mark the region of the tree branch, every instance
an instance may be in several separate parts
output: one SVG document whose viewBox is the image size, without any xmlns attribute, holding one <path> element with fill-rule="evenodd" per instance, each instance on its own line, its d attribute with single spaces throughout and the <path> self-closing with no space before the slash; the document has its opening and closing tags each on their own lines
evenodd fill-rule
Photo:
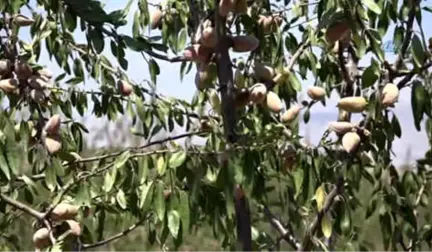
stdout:
<svg viewBox="0 0 432 252">
<path fill-rule="evenodd" d="M 294 66 L 299 57 L 301 56 L 304 51 L 310 43 L 310 39 L 308 38 L 306 41 L 301 44 L 290 60 L 287 66 L 284 70 L 284 71 L 288 72 L 292 71 L 292 69 Z"/>
<path fill-rule="evenodd" d="M 64 165 L 66 166 L 77 163 L 81 163 L 98 161 L 99 160 L 109 158 L 116 157 L 129 150 L 134 150 L 134 151 L 150 147 L 159 144 L 188 137 L 201 135 L 202 134 L 206 132 L 199 131 L 197 132 L 190 132 L 182 134 L 175 136 L 171 136 L 163 139 L 150 142 L 141 146 L 134 147 L 130 147 L 124 150 L 118 152 L 106 154 L 105 155 L 95 156 L 87 158 L 84 158 L 67 163 Z"/>
<path fill-rule="evenodd" d="M 138 227 L 144 222 L 150 218 L 151 214 L 148 214 L 147 216 L 131 226 L 123 231 L 108 238 L 104 240 L 91 244 L 83 244 L 81 248 L 85 250 L 85 249 L 89 249 L 105 245 L 124 236 L 125 236 L 129 233 L 134 230 Z"/>
<path fill-rule="evenodd" d="M 337 180 L 335 186 L 326 197 L 323 208 L 318 213 L 316 217 L 313 221 L 312 223 L 306 231 L 306 232 L 305 236 L 301 245 L 298 249 L 297 251 L 306 251 L 310 250 L 310 246 L 311 244 L 312 238 L 317 230 L 321 225 L 321 223 L 322 219 L 325 215 L 330 209 L 337 195 L 341 194 L 343 190 L 344 183 L 344 179 L 341 175 Z"/>
<path fill-rule="evenodd" d="M 397 85 L 399 89 L 402 89 L 414 76 L 414 75 L 418 73 L 418 72 L 414 70 L 407 73 L 398 73 L 398 76 L 405 76 Z M 420 68 L 419 72 L 423 71 L 427 69 L 432 66 L 432 62 L 428 62 L 430 63 L 426 64 L 421 68 Z"/>
<path fill-rule="evenodd" d="M 42 213 L 36 210 L 31 207 L 26 205 L 7 196 L 2 193 L 0 193 L 0 199 L 6 203 L 27 214 L 39 220 L 43 220 L 44 216 L 44 213 Z"/>
<path fill-rule="evenodd" d="M 265 207 L 264 205 L 264 213 L 268 219 L 271 225 L 282 235 L 282 239 L 283 239 L 295 249 L 298 249 L 301 245 L 297 240 L 292 233 L 292 231 L 290 230 L 285 229 L 283 225 L 280 222 L 271 212 L 266 205 Z"/>
</svg>

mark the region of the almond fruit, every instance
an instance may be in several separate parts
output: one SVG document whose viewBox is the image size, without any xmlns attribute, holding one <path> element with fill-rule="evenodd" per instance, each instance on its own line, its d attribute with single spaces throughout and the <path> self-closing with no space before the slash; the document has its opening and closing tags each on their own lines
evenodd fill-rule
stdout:
<svg viewBox="0 0 432 252">
<path fill-rule="evenodd" d="M 392 83 L 389 83 L 385 85 L 382 91 L 382 104 L 386 107 L 391 106 L 398 101 L 399 95 L 399 91 L 398 86 Z"/>
<path fill-rule="evenodd" d="M 247 1 L 245 0 L 236 0 L 235 5 L 235 12 L 239 14 L 243 14 L 247 13 L 248 7 L 247 5 Z"/>
<path fill-rule="evenodd" d="M 82 230 L 80 224 L 74 220 L 66 220 L 67 224 L 68 224 L 71 231 L 71 235 L 72 234 L 75 236 L 80 236 L 82 232 Z"/>
<path fill-rule="evenodd" d="M 199 63 L 205 63 L 209 60 L 211 53 L 212 55 L 212 50 L 209 48 L 199 44 L 194 44 L 194 45 L 187 47 L 183 53 L 183 57 L 187 60 L 193 61 Z"/>
<path fill-rule="evenodd" d="M 278 95 L 272 91 L 269 91 L 266 96 L 267 106 L 272 112 L 278 113 L 282 110 L 283 106 L 282 102 Z"/>
<path fill-rule="evenodd" d="M 350 27 L 348 23 L 346 22 L 339 22 L 335 24 L 334 24 L 327 28 L 326 32 L 326 36 L 327 40 L 331 43 L 333 43 L 343 38 L 349 34 L 350 32 Z"/>
<path fill-rule="evenodd" d="M 30 91 L 30 97 L 37 103 L 41 103 L 45 100 L 45 96 L 43 92 L 43 91 L 35 89 L 34 89 Z"/>
<path fill-rule="evenodd" d="M 267 34 L 272 31 L 273 22 L 273 18 L 270 16 L 268 16 L 260 15 L 258 19 L 258 25 L 261 26 L 262 29 L 264 34 Z"/>
<path fill-rule="evenodd" d="M 57 114 L 54 115 L 50 117 L 50 118 L 45 125 L 43 129 L 45 132 L 51 135 L 53 135 L 58 134 L 59 128 L 60 130 L 61 121 L 60 116 Z"/>
<path fill-rule="evenodd" d="M 260 80 L 267 81 L 271 80 L 275 74 L 275 70 L 271 67 L 265 64 L 259 63 L 260 62 L 255 62 L 254 67 L 254 73 L 256 78 Z"/>
<path fill-rule="evenodd" d="M 248 90 L 250 91 L 249 100 L 254 103 L 261 103 L 264 101 L 267 94 L 267 88 L 264 84 L 260 83 L 258 83 L 249 88 L 251 89 Z"/>
<path fill-rule="evenodd" d="M 33 72 L 32 67 L 31 69 L 30 65 L 25 62 L 21 61 L 16 61 L 14 67 L 14 71 L 17 76 L 18 79 L 27 79 L 32 76 Z"/>
<path fill-rule="evenodd" d="M 48 79 L 50 79 L 54 76 L 53 75 L 52 71 L 47 68 L 43 68 L 37 71 L 37 72 L 39 75 Z"/>
<path fill-rule="evenodd" d="M 79 207 L 66 203 L 60 203 L 53 209 L 50 215 L 50 218 L 55 221 L 58 221 L 71 219 L 75 217 L 78 213 Z"/>
<path fill-rule="evenodd" d="M 133 87 L 132 86 L 128 81 L 124 80 L 119 80 L 117 83 L 118 86 L 121 94 L 125 96 L 129 96 L 133 91 Z"/>
<path fill-rule="evenodd" d="M 215 47 L 217 43 L 217 36 L 215 28 L 211 27 L 207 27 L 203 29 L 201 38 L 200 40 L 201 44 L 209 48 L 215 48 Z"/>
<path fill-rule="evenodd" d="M 48 229 L 44 227 L 37 230 L 33 235 L 33 242 L 35 247 L 39 249 L 42 249 L 50 245 L 51 243 L 49 236 L 49 231 Z"/>
<path fill-rule="evenodd" d="M 259 45 L 259 41 L 256 37 L 252 36 L 248 36 L 244 35 L 245 36 L 237 36 L 232 38 L 233 46 L 233 48 L 232 46 L 234 52 L 247 52 L 254 51 Z"/>
<path fill-rule="evenodd" d="M 338 134 L 344 134 L 353 130 L 354 126 L 352 123 L 348 122 L 336 121 L 334 121 L 329 123 L 329 130 L 337 133 Z"/>
<path fill-rule="evenodd" d="M 44 143 L 45 146 L 50 154 L 53 154 L 60 150 L 62 145 L 60 136 L 58 135 L 54 135 L 50 136 L 45 136 Z"/>
<path fill-rule="evenodd" d="M 211 72 L 212 68 L 208 65 L 202 64 L 197 70 L 195 77 L 195 84 L 198 90 L 202 91 L 203 90 L 212 87 L 213 82 L 214 78 L 213 74 Z"/>
<path fill-rule="evenodd" d="M 348 112 L 353 113 L 359 113 L 363 111 L 366 107 L 367 106 L 367 102 L 365 98 L 360 96 L 354 96 L 350 97 L 347 97 L 340 99 L 337 106 L 342 109 Z"/>
<path fill-rule="evenodd" d="M 246 106 L 249 102 L 249 90 L 245 88 L 243 88 L 236 92 L 236 94 L 235 103 L 237 108 L 242 108 Z"/>
<path fill-rule="evenodd" d="M 15 14 L 13 18 L 13 22 L 20 27 L 29 26 L 33 24 L 34 22 L 34 20 L 29 18 L 25 16 L 20 14 Z"/>
<path fill-rule="evenodd" d="M 235 6 L 235 4 L 234 0 L 220 0 L 219 3 L 219 15 L 222 17 L 226 17 L 230 11 L 234 10 Z"/>
<path fill-rule="evenodd" d="M 45 78 L 41 76 L 36 75 L 32 75 L 28 80 L 28 84 L 31 88 L 36 89 L 42 89 L 48 85 Z"/>
<path fill-rule="evenodd" d="M 0 80 L 0 88 L 3 92 L 7 93 L 11 93 L 18 89 L 18 87 L 19 81 L 16 79 L 10 78 L 12 79 L 8 79 Z"/>
<path fill-rule="evenodd" d="M 290 123 L 292 122 L 298 117 L 299 113 L 300 112 L 302 107 L 300 105 L 296 104 L 285 111 L 281 117 L 281 121 L 284 123 Z"/>
<path fill-rule="evenodd" d="M 157 9 L 151 13 L 151 18 L 150 16 L 151 24 L 151 29 L 156 29 L 162 24 L 162 20 L 163 14 L 161 10 L 159 9 Z"/>
<path fill-rule="evenodd" d="M 360 136 L 355 132 L 347 132 L 342 138 L 342 145 L 345 151 L 349 153 L 351 153 L 355 151 L 359 145 L 360 143 Z"/>
<path fill-rule="evenodd" d="M 307 91 L 307 94 L 311 99 L 316 100 L 320 100 L 324 98 L 326 93 L 325 89 L 321 87 L 315 86 L 311 87 L 309 87 Z"/>
</svg>

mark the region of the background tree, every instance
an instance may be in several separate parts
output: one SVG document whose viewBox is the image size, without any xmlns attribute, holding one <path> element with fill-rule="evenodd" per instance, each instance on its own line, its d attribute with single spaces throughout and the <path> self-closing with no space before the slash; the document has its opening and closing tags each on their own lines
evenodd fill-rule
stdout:
<svg viewBox="0 0 432 252">
<path fill-rule="evenodd" d="M 163 250 L 176 249 L 196 238 L 196 232 L 208 237 L 210 230 L 221 249 L 260 250 L 290 249 L 295 250 L 416 250 L 429 248 L 432 234 L 428 205 L 432 154 L 430 150 L 410 169 L 398 170 L 393 163 L 392 142 L 403 133 L 394 111 L 401 89 L 410 88 L 412 112 L 416 129 L 426 131 L 430 142 L 432 131 L 431 83 L 428 70 L 431 65 L 430 46 L 422 28 L 422 16 L 432 10 L 419 0 L 396 1 L 390 0 L 289 1 L 279 2 L 234 0 L 184 1 L 168 0 L 157 6 L 157 11 L 150 11 L 146 0 L 126 1 L 124 9 L 108 12 L 98 0 L 37 0 L 38 8 L 23 0 L 0 1 L 1 19 L 0 89 L 5 108 L 1 111 L 0 130 L 0 223 L 2 249 L 84 250 L 102 248 L 119 239 L 117 250 L 130 249 L 131 244 L 119 241 L 139 226 L 147 239 L 138 233 L 132 238 L 137 249 L 149 248 L 149 244 Z M 158 67 L 161 60 L 181 65 L 180 80 L 187 74 L 195 74 L 196 93 L 190 102 L 157 93 L 157 79 L 164 71 Z M 311 110 L 319 103 L 324 105 L 332 92 L 339 94 L 338 106 L 326 108 L 339 111 L 339 118 L 329 118 L 329 127 L 316 147 L 304 142 L 299 133 L 299 121 L 309 122 Z M 87 123 L 77 121 L 73 113 L 83 116 L 85 112 L 117 122 L 127 121 L 127 126 L 95 137 L 109 138 L 128 133 L 131 126 L 134 135 L 109 141 L 110 148 L 104 149 L 92 146 Z M 140 82 L 132 81 L 126 74 L 129 64 L 124 56 L 129 51 L 141 54 L 151 74 L 151 79 Z M 386 60 L 382 47 L 382 39 L 390 25 L 395 25 L 393 42 L 397 56 L 394 61 Z M 37 63 L 43 46 L 64 72 L 55 73 Z M 137 5 L 130 34 L 121 32 L 132 5 Z M 89 77 L 99 84 L 97 90 L 83 90 Z M 301 81 L 309 78 L 316 80 L 314 86 L 302 91 Z M 30 26 L 31 41 L 22 41 L 20 31 Z M 75 41 L 73 33 L 76 29 L 85 33 L 87 41 Z M 159 36 L 146 36 L 145 31 L 149 28 L 161 31 Z M 108 45 L 116 61 L 101 53 Z M 369 57 L 368 67 L 359 67 L 359 61 Z M 185 127 L 185 133 L 174 133 L 175 126 Z M 213 249 L 202 243 L 197 249 Z M 22 15 L 23 10 L 31 11 L 31 16 Z M 192 142 L 199 136 L 204 143 Z M 308 99 L 298 99 L 303 93 Z M 298 29 L 302 36 L 293 35 Z"/>
</svg>

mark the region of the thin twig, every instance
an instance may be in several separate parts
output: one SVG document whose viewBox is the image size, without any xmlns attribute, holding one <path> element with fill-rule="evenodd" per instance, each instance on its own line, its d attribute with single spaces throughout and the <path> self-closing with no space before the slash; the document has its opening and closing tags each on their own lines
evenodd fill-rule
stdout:
<svg viewBox="0 0 432 252">
<path fill-rule="evenodd" d="M 321 223 L 322 219 L 325 215 L 330 209 L 336 197 L 337 196 L 342 193 L 343 189 L 344 181 L 344 180 L 343 176 L 339 177 L 334 187 L 327 196 L 324 203 L 323 207 L 318 213 L 316 217 L 313 221 L 312 223 L 306 231 L 306 232 L 305 236 L 301 245 L 298 249 L 297 251 L 309 251 L 310 249 L 311 242 L 314 235 L 317 230 L 321 225 Z"/>
<path fill-rule="evenodd" d="M 416 71 L 414 70 L 407 73 L 400 73 L 397 75 L 401 76 L 405 76 L 397 85 L 399 89 L 401 89 L 406 86 L 406 85 L 414 76 L 416 74 L 423 71 L 428 69 L 428 68 L 432 66 L 432 62 L 428 62 L 430 63 L 426 64 L 422 67 L 421 67 L 419 71 Z"/>
<path fill-rule="evenodd" d="M 116 152 L 103 155 L 86 158 L 84 158 L 67 163 L 66 166 L 73 164 L 78 163 L 92 162 L 108 158 L 116 157 L 129 150 L 138 150 L 150 147 L 156 145 L 171 141 L 193 136 L 197 136 L 202 134 L 205 132 L 200 131 L 198 132 L 192 132 L 181 134 L 176 136 L 172 136 L 159 140 L 150 142 L 144 145 L 136 147 L 130 147 L 124 150 Z"/>
<path fill-rule="evenodd" d="M 0 193 L 0 199 L 6 203 L 27 214 L 39 220 L 43 220 L 44 216 L 44 214 L 36 210 L 31 207 L 26 205 L 7 196 L 2 193 Z"/>
<path fill-rule="evenodd" d="M 271 225 L 282 235 L 282 239 L 283 239 L 295 249 L 298 249 L 301 245 L 294 236 L 290 230 L 285 229 L 283 225 L 280 222 L 271 212 L 266 205 L 265 207 L 264 205 L 264 213 L 268 219 Z"/>
<path fill-rule="evenodd" d="M 125 236 L 129 233 L 134 230 L 138 227 L 144 222 L 150 218 L 151 214 L 148 214 L 147 216 L 131 226 L 123 231 L 108 238 L 104 240 L 91 244 L 83 244 L 81 248 L 85 250 L 85 249 L 89 249 L 105 245 L 124 236 Z"/>
<path fill-rule="evenodd" d="M 309 44 L 310 43 L 310 39 L 308 38 L 306 41 L 301 44 L 290 60 L 290 61 L 287 66 L 284 70 L 284 71 L 288 72 L 292 71 L 292 69 L 294 66 L 299 57 L 300 57 Z"/>
</svg>

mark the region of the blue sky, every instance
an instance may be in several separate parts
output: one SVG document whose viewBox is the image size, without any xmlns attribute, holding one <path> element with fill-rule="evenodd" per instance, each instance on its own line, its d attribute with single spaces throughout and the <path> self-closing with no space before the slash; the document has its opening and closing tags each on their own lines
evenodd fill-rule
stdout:
<svg viewBox="0 0 432 252">
<path fill-rule="evenodd" d="M 425 131 L 417 132 L 414 127 L 410 101 L 411 88 L 404 88 L 400 95 L 399 102 L 393 110 L 398 117 L 403 131 L 402 138 L 395 140 L 393 150 L 396 155 L 395 160 L 396 164 L 402 164 L 406 156 L 407 149 L 411 149 L 410 161 L 423 156 L 425 151 L 429 148 L 427 137 Z M 157 81 L 157 91 L 167 96 L 172 96 L 188 100 L 191 99 L 195 91 L 194 76 L 195 73 L 194 68 L 180 83 L 179 76 L 180 63 L 170 63 L 158 60 L 161 71 Z M 326 108 L 318 103 L 311 111 L 311 119 L 307 125 L 302 124 L 300 128 L 304 135 L 306 130 L 312 144 L 316 144 L 327 127 L 330 121 L 336 120 L 337 116 L 337 111 L 335 108 L 338 98 L 337 94 L 333 93 L 328 101 Z M 138 82 L 150 78 L 147 64 L 139 53 L 128 51 L 125 56 L 129 62 L 129 68 L 127 72 L 131 79 Z M 38 64 L 45 65 L 51 69 L 57 74 L 62 73 L 55 61 L 50 61 L 44 47 Z M 127 0 L 105 0 L 106 8 L 110 11 L 123 8 L 126 4 Z M 423 12 L 423 25 L 426 38 L 430 38 L 432 30 L 428 25 L 432 20 L 431 14 L 427 12 Z M 86 123 L 90 129 L 97 129 L 103 119 L 87 118 Z M 311 75 L 307 80 L 302 81 L 303 91 L 314 82 Z M 85 89 L 97 89 L 97 84 L 91 80 L 86 80 L 86 84 Z M 384 41 L 392 40 L 393 35 L 393 26 L 391 26 L 384 37 Z M 105 55 L 109 57 L 115 64 L 115 60 L 111 55 L 109 47 L 109 40 L 106 40 Z M 134 12 L 137 8 L 137 1 L 134 1 L 127 20 L 132 20 Z M 78 30 L 74 35 L 75 40 L 85 42 L 85 38 L 82 33 Z M 31 41 L 27 29 L 23 29 L 20 33 L 23 40 Z M 120 33 L 131 34 L 131 25 L 120 28 Z M 365 66 L 369 65 L 371 57 L 367 56 L 361 60 L 360 65 Z M 395 58 L 394 53 L 386 53 L 386 58 L 389 62 L 393 62 Z M 432 1 L 422 1 L 422 6 L 431 5 Z M 151 31 L 150 35 L 158 35 L 158 31 Z M 299 99 L 306 98 L 303 93 L 299 95 Z M 160 1 L 148 1 L 156 4 Z M 355 117 L 354 120 L 359 120 L 359 117 Z M 23 14 L 28 14 L 25 10 Z M 418 31 L 417 26 L 414 30 Z M 32 7 L 35 1 L 32 1 Z M 154 8 L 149 6 L 150 10 Z"/>
</svg>

